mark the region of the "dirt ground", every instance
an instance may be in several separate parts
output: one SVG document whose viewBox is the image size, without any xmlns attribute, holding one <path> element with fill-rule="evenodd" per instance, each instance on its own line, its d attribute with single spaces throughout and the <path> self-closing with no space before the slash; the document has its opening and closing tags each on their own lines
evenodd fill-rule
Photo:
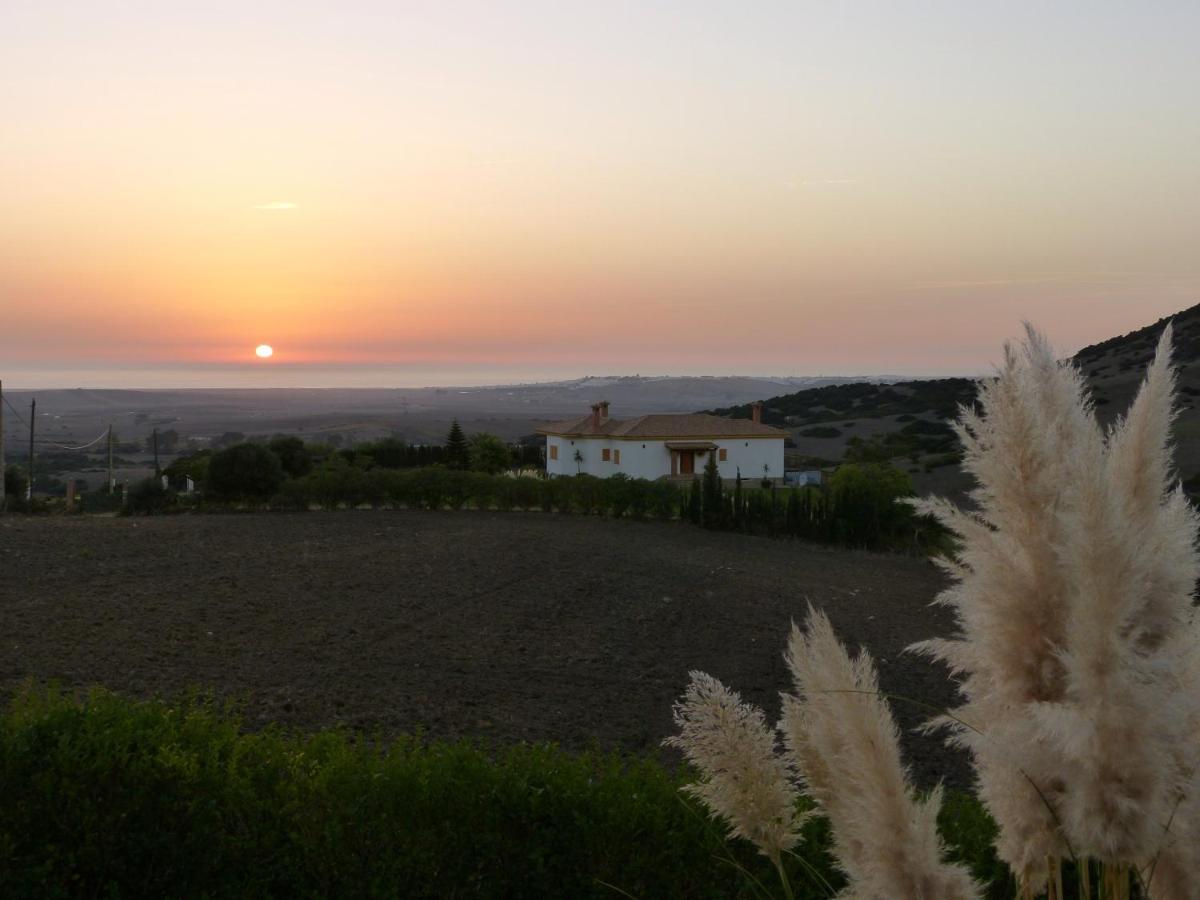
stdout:
<svg viewBox="0 0 1200 900">
<path fill-rule="evenodd" d="M 707 670 L 776 716 L 779 691 L 788 687 L 782 654 L 790 619 L 803 617 L 808 601 L 827 610 L 845 641 L 870 648 L 879 663 L 884 689 L 940 706 L 954 701 L 944 670 L 900 651 L 912 641 L 949 632 L 950 615 L 928 605 L 944 581 L 929 561 L 708 532 L 688 526 L 526 513 L 354 511 L 341 513 L 212 515 L 149 519 L 0 517 L 0 691 L 5 699 L 28 677 L 78 687 L 96 684 L 133 696 L 172 696 L 194 686 L 243 700 L 250 728 L 272 721 L 303 731 L 333 725 L 392 734 L 422 728 L 433 738 L 473 737 L 495 742 L 556 741 L 573 748 L 595 745 L 653 754 L 672 729 L 671 708 L 693 669 Z M 910 733 L 927 712 L 905 704 L 897 708 L 914 772 L 924 785 L 942 777 L 955 786 L 965 785 L 964 761 L 935 740 Z"/>
</svg>

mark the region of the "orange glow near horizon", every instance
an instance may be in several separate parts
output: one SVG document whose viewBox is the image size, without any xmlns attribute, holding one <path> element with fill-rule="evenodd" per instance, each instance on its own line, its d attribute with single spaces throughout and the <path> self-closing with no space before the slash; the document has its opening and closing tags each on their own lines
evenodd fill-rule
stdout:
<svg viewBox="0 0 1200 900">
<path fill-rule="evenodd" d="M 990 2 L 930 11 L 924 22 L 891 6 L 809 9 L 770 3 L 755 11 L 707 0 L 688 8 L 595 8 L 521 1 L 507 8 L 465 0 L 419 9 L 363 0 L 344 10 L 267 2 L 253 12 L 228 0 L 186 10 L 171 4 L 137 9 L 99 0 L 63 13 L 34 4 L 0 10 L 0 114 L 6 124 L 0 167 L 13 174 L 0 194 L 0 362 L 33 381 L 70 384 L 71 372 L 185 366 L 194 380 L 249 364 L 246 349 L 265 336 L 285 350 L 244 380 L 336 365 L 380 383 L 388 366 L 419 384 L 426 372 L 485 381 L 509 372 L 539 378 L 601 373 L 941 374 L 983 372 L 1028 317 L 1070 351 L 1199 302 L 1200 170 L 1194 164 L 1200 65 L 1186 37 L 1200 27 L 1200 11 L 1184 6 L 1150 15 L 1064 3 L 1051 10 Z"/>
</svg>

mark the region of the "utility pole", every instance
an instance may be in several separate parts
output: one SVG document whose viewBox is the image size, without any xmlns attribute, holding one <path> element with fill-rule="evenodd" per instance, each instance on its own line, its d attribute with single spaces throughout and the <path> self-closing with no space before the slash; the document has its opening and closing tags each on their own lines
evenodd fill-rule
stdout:
<svg viewBox="0 0 1200 900">
<path fill-rule="evenodd" d="M 31 398 L 31 405 L 29 429 L 28 481 L 26 499 L 32 501 L 34 477 L 34 438 L 36 415 L 36 398 Z"/>
<path fill-rule="evenodd" d="M 108 492 L 111 496 L 114 490 L 113 467 L 113 450 L 112 425 L 110 424 L 107 435 L 107 474 Z"/>
<path fill-rule="evenodd" d="M 154 428 L 152 434 L 153 450 L 154 460 L 155 476 L 158 477 L 161 475 L 161 470 L 159 462 L 157 432 L 157 428 Z"/>
<path fill-rule="evenodd" d="M 5 490 L 5 477 L 6 468 L 4 458 L 4 404 L 2 380 L 0 380 L 0 515 L 4 512 L 6 499 Z"/>
</svg>

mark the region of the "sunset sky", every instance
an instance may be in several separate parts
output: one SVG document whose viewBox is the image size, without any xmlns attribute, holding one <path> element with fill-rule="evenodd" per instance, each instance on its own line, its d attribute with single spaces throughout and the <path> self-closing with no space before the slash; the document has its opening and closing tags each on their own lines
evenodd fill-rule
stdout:
<svg viewBox="0 0 1200 900">
<path fill-rule="evenodd" d="M 1036 321 L 1065 353 L 1200 302 L 1200 3 L 1076 3 L 536 2 L 67 2 L 4 0 L 0 17 L 0 374 L 7 386 L 419 385 L 534 380 L 604 373 L 927 374 L 985 372 L 1025 317 Z M 254 356 L 259 343 L 275 346 L 270 360 Z"/>
</svg>

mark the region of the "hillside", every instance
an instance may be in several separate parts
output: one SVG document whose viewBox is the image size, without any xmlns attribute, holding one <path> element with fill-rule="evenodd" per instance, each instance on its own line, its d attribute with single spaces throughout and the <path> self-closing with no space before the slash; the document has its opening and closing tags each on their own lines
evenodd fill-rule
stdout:
<svg viewBox="0 0 1200 900">
<path fill-rule="evenodd" d="M 958 442 L 946 422 L 954 418 L 959 405 L 973 401 L 977 382 L 963 377 L 878 384 L 861 383 L 824 386 L 776 396 L 765 401 L 764 421 L 791 431 L 794 442 L 789 451 L 789 467 L 819 466 L 850 460 L 887 460 L 908 470 L 919 492 L 959 494 L 970 485 L 958 465 Z M 1085 373 L 1092 388 L 1098 417 L 1106 425 L 1126 410 L 1135 395 L 1167 318 L 1080 350 L 1073 358 Z M 1188 487 L 1200 489 L 1200 415 L 1195 402 L 1200 395 L 1200 304 L 1172 316 L 1175 326 L 1175 359 L 1179 368 L 1180 412 L 1175 428 L 1177 466 Z M 730 417 L 749 417 L 749 404 L 710 410 Z"/>
<path fill-rule="evenodd" d="M 1102 420 L 1111 420 L 1129 405 L 1152 357 L 1160 335 L 1168 320 L 1163 318 L 1151 325 L 1082 349 L 1073 357 L 1085 372 L 1093 388 L 1098 412 Z M 1194 408 L 1195 398 L 1200 396 L 1200 304 L 1170 317 L 1174 324 L 1174 357 L 1178 367 L 1181 403 L 1184 407 L 1179 424 L 1180 436 L 1193 430 L 1193 426 L 1200 425 L 1200 416 Z"/>
</svg>

